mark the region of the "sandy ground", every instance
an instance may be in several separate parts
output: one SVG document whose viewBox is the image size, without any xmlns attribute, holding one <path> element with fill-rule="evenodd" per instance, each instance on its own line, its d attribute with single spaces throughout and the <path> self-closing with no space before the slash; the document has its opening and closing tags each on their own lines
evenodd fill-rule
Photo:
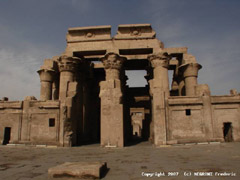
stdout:
<svg viewBox="0 0 240 180">
<path fill-rule="evenodd" d="M 40 180 L 49 179 L 47 172 L 48 168 L 67 162 L 86 161 L 106 161 L 109 170 L 103 179 L 112 180 L 116 180 L 121 179 L 125 180 L 129 179 L 133 180 L 142 179 L 157 179 L 161 180 L 182 179 L 236 179 L 240 180 L 240 143 L 228 143 L 201 145 L 189 145 L 155 148 L 151 146 L 147 141 L 136 145 L 119 149 L 112 149 L 100 148 L 98 144 L 69 148 L 47 148 L 20 146 L 15 147 L 5 146 L 0 146 L 0 180 L 26 180 L 33 179 Z M 194 176 L 194 172 L 203 172 L 208 174 L 212 172 L 213 176 L 209 177 L 210 176 Z M 222 173 L 226 171 L 225 176 L 216 176 L 215 173 Z"/>
</svg>

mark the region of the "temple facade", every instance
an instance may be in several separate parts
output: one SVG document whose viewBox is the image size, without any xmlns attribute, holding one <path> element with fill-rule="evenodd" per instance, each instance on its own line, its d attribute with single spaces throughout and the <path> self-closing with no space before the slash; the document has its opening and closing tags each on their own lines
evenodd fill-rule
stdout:
<svg viewBox="0 0 240 180">
<path fill-rule="evenodd" d="M 149 24 L 138 24 L 134 25 L 119 25 L 117 34 L 112 38 L 111 33 L 111 26 L 80 27 L 68 29 L 66 49 L 62 54 L 46 60 L 37 72 L 40 78 L 41 88 L 39 100 L 32 96 L 28 96 L 22 101 L 9 101 L 4 97 L 0 102 L 0 144 L 22 144 L 41 145 L 74 146 L 92 143 L 99 143 L 103 147 L 123 147 L 135 140 L 149 141 L 156 146 L 185 143 L 204 142 L 240 141 L 240 94 L 235 90 L 231 90 L 229 95 L 217 96 L 212 96 L 208 84 L 197 84 L 198 72 L 202 67 L 193 55 L 188 53 L 187 47 L 164 47 L 163 43 L 156 38 L 156 34 Z M 128 78 L 126 74 L 126 70 L 143 70 L 147 71 L 146 80 L 148 84 L 144 87 L 129 87 L 126 82 Z M 173 77 L 169 77 L 169 71 L 173 72 Z M 172 84 L 169 84 L 169 78 L 172 78 Z"/>
</svg>

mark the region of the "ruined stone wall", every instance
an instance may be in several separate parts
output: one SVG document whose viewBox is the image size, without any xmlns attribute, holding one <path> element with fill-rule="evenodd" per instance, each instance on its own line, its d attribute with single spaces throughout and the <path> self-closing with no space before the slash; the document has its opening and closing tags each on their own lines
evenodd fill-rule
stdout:
<svg viewBox="0 0 240 180">
<path fill-rule="evenodd" d="M 212 96 L 212 108 L 214 116 L 213 122 L 214 130 L 214 136 L 218 138 L 222 138 L 223 140 L 223 133 L 224 123 L 232 123 L 233 132 L 232 130 L 233 140 L 236 141 L 240 141 L 240 97 L 239 95 L 237 96 Z"/>
<path fill-rule="evenodd" d="M 10 127 L 11 129 L 11 142 L 16 142 L 20 140 L 20 138 L 21 132 L 19 127 L 21 126 L 22 109 L 22 102 L 20 101 L 13 101 L 11 102 L 0 102 L 0 143 L 2 144 L 4 139 L 4 135 L 5 127 Z"/>
<path fill-rule="evenodd" d="M 224 132 L 223 134 L 224 123 L 232 123 L 232 131 L 233 141 L 240 141 L 240 100 L 239 96 L 196 96 L 194 97 L 170 97 L 167 101 L 167 117 L 167 141 L 170 143 L 198 142 L 211 141 L 224 141 Z"/>
<path fill-rule="evenodd" d="M 33 100 L 27 101 L 5 102 L 0 102 L 0 140 L 3 144 L 5 129 L 6 127 L 11 128 L 10 140 L 9 143 L 13 143 L 36 144 L 58 144 L 59 138 L 59 101 L 44 101 L 46 102 Z"/>
<path fill-rule="evenodd" d="M 178 142 L 202 140 L 205 138 L 204 126 L 203 111 L 203 103 L 200 97 L 170 97 L 168 100 L 168 114 L 167 137 L 168 141 L 170 141 L 177 140 Z"/>
</svg>

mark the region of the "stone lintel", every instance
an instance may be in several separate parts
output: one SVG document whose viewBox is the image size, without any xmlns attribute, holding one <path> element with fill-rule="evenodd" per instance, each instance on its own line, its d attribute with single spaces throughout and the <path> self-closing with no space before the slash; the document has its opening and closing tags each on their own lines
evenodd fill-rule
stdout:
<svg viewBox="0 0 240 180">
<path fill-rule="evenodd" d="M 39 106 L 39 109 L 59 109 L 59 105 L 57 105 L 45 104 L 47 105 Z"/>
<path fill-rule="evenodd" d="M 57 101 L 51 100 L 47 101 L 31 101 L 31 103 L 30 107 L 35 108 L 36 108 L 43 109 L 41 108 L 48 109 L 55 109 L 60 107 L 60 101 L 56 100 Z"/>
<path fill-rule="evenodd" d="M 223 95 L 221 96 L 211 96 L 211 100 L 212 104 L 227 104 L 225 105 L 229 104 L 227 105 L 234 104 L 240 104 L 240 95 L 236 96 L 228 95 Z"/>
<path fill-rule="evenodd" d="M 97 69 L 101 68 L 105 68 L 104 67 L 103 63 L 97 63 L 93 65 L 93 68 Z"/>
<path fill-rule="evenodd" d="M 134 100 L 137 102 L 144 101 L 149 101 L 150 97 L 148 96 L 134 96 Z"/>
<path fill-rule="evenodd" d="M 185 96 L 180 96 L 176 97 L 170 97 L 168 98 L 168 102 L 169 106 L 175 106 L 190 105 L 203 105 L 203 103 L 201 97 L 197 97 Z"/>
<path fill-rule="evenodd" d="M 171 55 L 174 54 L 186 54 L 188 50 L 188 48 L 186 47 L 171 47 L 167 48 L 164 48 L 163 51 L 166 52 Z"/>
<path fill-rule="evenodd" d="M 125 25 L 119 25 L 118 27 L 118 31 L 116 35 L 115 34 L 114 39 L 154 39 L 156 35 L 155 31 L 152 28 L 150 24 L 129 24 Z"/>
<path fill-rule="evenodd" d="M 57 178 L 70 178 L 68 177 L 76 178 L 101 179 L 104 174 L 107 170 L 107 163 L 105 162 L 65 162 L 65 163 L 48 169 L 48 173 L 50 177 Z"/>
<path fill-rule="evenodd" d="M 130 108 L 130 114 L 133 113 L 140 112 L 144 113 L 144 108 Z"/>
<path fill-rule="evenodd" d="M 143 108 L 130 108 L 130 115 L 134 113 L 141 113 L 141 116 L 143 120 L 145 117 L 145 109 Z"/>
<path fill-rule="evenodd" d="M 125 56 L 145 55 L 145 56 L 161 50 L 162 49 L 161 44 L 161 42 L 157 39 L 127 39 L 117 40 L 111 39 L 113 40 L 106 41 L 102 40 L 96 41 L 85 41 L 72 43 L 68 43 L 65 53 L 69 55 L 69 56 L 73 56 L 76 53 L 79 58 L 78 54 L 84 56 L 84 58 L 92 58 L 96 57 L 103 56 L 108 52 L 113 52 L 118 53 Z"/>
<path fill-rule="evenodd" d="M 0 109 L 5 109 L 9 108 L 10 109 L 20 109 L 24 106 L 21 105 L 23 105 L 22 101 L 8 101 L 6 102 L 0 102 Z"/>
<path fill-rule="evenodd" d="M 68 29 L 67 40 L 68 43 L 74 42 L 91 41 L 107 40 L 111 40 L 111 26 L 93 26 L 91 27 L 80 27 L 70 28 Z"/>
</svg>

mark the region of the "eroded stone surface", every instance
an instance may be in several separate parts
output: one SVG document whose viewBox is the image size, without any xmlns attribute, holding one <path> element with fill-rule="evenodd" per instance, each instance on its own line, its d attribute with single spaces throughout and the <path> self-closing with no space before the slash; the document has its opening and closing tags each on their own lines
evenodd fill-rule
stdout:
<svg viewBox="0 0 240 180">
<path fill-rule="evenodd" d="M 48 171 L 49 176 L 53 177 L 54 178 L 58 178 L 62 177 L 63 178 L 67 177 L 78 178 L 99 179 L 107 169 L 107 165 L 106 162 L 66 162 L 66 163 L 59 165 L 55 167 L 49 168 Z"/>
</svg>

